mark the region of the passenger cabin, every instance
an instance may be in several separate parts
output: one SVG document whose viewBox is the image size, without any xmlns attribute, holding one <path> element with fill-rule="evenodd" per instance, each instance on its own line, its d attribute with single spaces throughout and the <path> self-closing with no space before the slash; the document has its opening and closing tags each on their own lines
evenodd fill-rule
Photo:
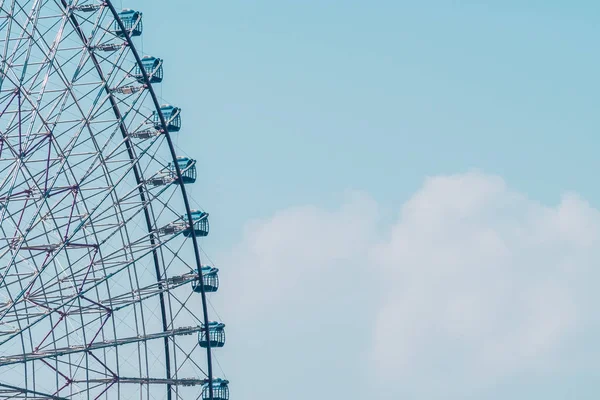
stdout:
<svg viewBox="0 0 600 400">
<path fill-rule="evenodd" d="M 213 391 L 212 392 L 212 400 L 229 400 L 229 391 L 228 387 L 229 381 L 220 378 L 216 378 L 212 380 Z M 203 385 L 202 394 L 202 399 L 207 400 L 211 399 L 209 382 L 208 382 Z"/>
<path fill-rule="evenodd" d="M 125 9 L 118 13 L 118 17 L 122 22 L 125 29 L 131 37 L 140 36 L 142 33 L 143 26 L 142 21 L 142 13 L 134 10 L 129 9 Z M 120 37 L 126 37 L 125 33 L 122 31 L 118 20 L 115 20 L 113 24 L 113 30 L 114 34 Z"/>
<path fill-rule="evenodd" d="M 209 338 L 211 339 L 207 339 L 206 331 L 203 326 L 203 329 L 199 333 L 199 345 L 203 348 L 207 348 L 210 340 L 210 348 L 217 347 L 219 348 L 224 346 L 225 342 L 225 324 L 217 322 L 209 322 L 208 326 Z"/>
<path fill-rule="evenodd" d="M 179 167 L 182 176 L 182 180 L 184 184 L 191 184 L 195 182 L 197 177 L 196 165 L 196 161 L 187 157 L 177 157 L 176 162 Z M 175 177 L 177 176 L 177 171 L 174 163 L 169 163 L 168 168 L 171 174 Z"/>
<path fill-rule="evenodd" d="M 184 236 L 189 237 L 193 235 L 197 237 L 204 237 L 208 235 L 209 231 L 208 213 L 196 210 L 191 210 L 191 215 L 193 222 L 193 227 L 188 227 L 183 231 Z M 182 216 L 183 221 L 187 222 L 188 220 L 186 215 Z"/>
<path fill-rule="evenodd" d="M 219 286 L 218 269 L 210 266 L 203 266 L 201 269 L 202 276 L 202 280 L 204 287 L 205 293 L 217 292 Z M 202 288 L 200 282 L 200 277 L 197 281 L 192 282 L 192 288 L 194 292 L 198 293 L 202 293 Z"/>
<path fill-rule="evenodd" d="M 167 130 L 169 132 L 178 132 L 181 127 L 180 108 L 169 105 L 162 105 L 160 109 L 166 124 Z M 157 111 L 153 111 L 153 121 L 155 129 L 162 129 L 162 125 L 161 121 L 160 116 Z"/>
<path fill-rule="evenodd" d="M 171 184 L 177 182 L 177 169 L 174 163 L 169 163 L 166 168 L 158 172 L 148 180 L 148 183 L 154 186 L 159 186 Z M 178 157 L 176 162 L 179 167 L 181 174 L 183 183 L 186 184 L 194 183 L 196 180 L 196 174 L 195 161 L 186 157 Z"/>
<path fill-rule="evenodd" d="M 163 61 L 162 59 L 150 56 L 144 56 L 141 61 L 142 67 L 140 65 L 136 65 L 133 75 L 139 83 L 145 83 L 143 71 L 145 71 L 149 79 L 150 83 L 157 83 L 162 82 L 163 78 Z"/>
</svg>

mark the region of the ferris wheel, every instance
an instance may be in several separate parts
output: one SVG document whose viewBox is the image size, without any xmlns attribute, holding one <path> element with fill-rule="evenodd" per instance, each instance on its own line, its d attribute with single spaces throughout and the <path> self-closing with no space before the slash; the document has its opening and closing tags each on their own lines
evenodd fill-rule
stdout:
<svg viewBox="0 0 600 400">
<path fill-rule="evenodd" d="M 45 0 L 0 0 L 0 399 L 229 399 L 228 380 L 213 375 L 213 350 L 225 344 L 225 325 L 208 317 L 208 297 L 219 288 L 218 269 L 201 264 L 199 241 L 209 233 L 208 212 L 192 208 L 185 188 L 197 180 L 197 166 L 193 156 L 176 151 L 171 136 L 183 134 L 181 109 L 175 105 L 161 104 L 153 88 L 170 77 L 163 75 L 163 59 L 138 53 L 135 43 L 143 33 L 143 13 L 137 10 L 116 10 L 111 1 Z"/>
</svg>

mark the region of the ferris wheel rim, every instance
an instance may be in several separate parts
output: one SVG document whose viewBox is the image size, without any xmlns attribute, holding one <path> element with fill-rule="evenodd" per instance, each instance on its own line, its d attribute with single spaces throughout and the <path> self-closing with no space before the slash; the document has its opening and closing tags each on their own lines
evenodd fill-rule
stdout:
<svg viewBox="0 0 600 400">
<path fill-rule="evenodd" d="M 160 111 L 161 106 L 145 68 L 142 67 L 142 59 L 133 43 L 130 36 L 126 31 L 125 27 L 116 10 L 111 0 L 105 0 L 122 33 L 125 33 L 125 37 L 138 66 L 139 66 L 144 80 L 151 97 L 156 110 Z M 163 114 L 158 112 L 159 119 L 169 147 L 173 164 L 174 164 L 177 176 L 177 180 L 181 191 L 189 226 L 193 226 L 192 211 L 182 177 L 180 166 L 177 162 L 177 155 Z M 205 334 L 209 337 L 209 326 L 208 309 L 203 277 L 200 253 L 196 235 L 191 235 L 195 257 L 196 265 L 199 276 L 199 285 L 201 289 L 201 296 L 202 302 Z M 211 345 L 209 339 L 207 347 L 207 374 L 210 400 L 213 400 L 213 389 L 212 356 Z M 170 400 L 171 392 L 169 389 L 168 394 Z M 170 363 L 169 359 L 166 364 Z"/>
<path fill-rule="evenodd" d="M 105 80 L 101 65 L 98 62 L 95 55 L 91 50 L 88 42 L 74 13 L 69 18 L 74 26 L 81 40 L 87 49 L 91 59 L 101 80 Z M 123 24 L 110 0 L 107 0 L 106 3 L 111 11 L 129 45 L 131 53 L 135 55 L 136 63 L 141 66 L 141 62 L 131 39 L 129 33 Z M 109 99 L 111 106 L 116 118 L 120 120 L 119 125 L 119 129 L 124 139 L 128 138 L 127 131 L 119 108 L 114 96 L 104 84 L 104 89 Z M 165 366 L 166 379 L 171 379 L 171 360 L 167 337 L 164 338 Z M 151 245 L 154 248 L 155 241 L 151 223 L 150 211 L 145 206 L 143 210 Z M 161 320 L 163 331 L 167 331 L 166 311 L 164 297 L 163 293 L 159 293 L 159 299 L 161 314 Z M 161 270 L 161 265 L 155 248 L 153 249 L 152 254 L 155 269 L 156 279 L 160 282 Z M 133 162 L 137 159 L 131 150 L 131 143 L 127 139 L 125 143 L 130 160 Z M 134 165 L 132 169 L 138 186 L 143 182 L 140 178 L 138 166 Z M 143 67 L 142 69 L 146 81 L 147 89 L 152 94 L 154 92 Z M 145 203 L 145 195 L 143 187 L 139 186 L 138 191 L 141 201 Z M 168 139 L 168 133 L 162 113 L 159 113 L 163 125 L 164 133 Z M 172 396 L 171 385 L 167 383 L 167 399 L 171 400 Z M 61 0 L 62 5 L 67 9 L 69 7 L 65 0 Z"/>
</svg>

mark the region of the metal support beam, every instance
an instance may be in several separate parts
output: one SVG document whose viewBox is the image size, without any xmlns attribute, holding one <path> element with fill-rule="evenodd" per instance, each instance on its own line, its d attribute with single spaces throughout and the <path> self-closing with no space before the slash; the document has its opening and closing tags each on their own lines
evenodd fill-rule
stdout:
<svg viewBox="0 0 600 400">
<path fill-rule="evenodd" d="M 73 381 L 76 383 L 101 383 L 108 384 L 117 382 L 121 384 L 129 383 L 130 384 L 144 384 L 148 385 L 153 384 L 181 386 L 192 386 L 203 385 L 209 381 L 207 379 L 189 378 L 174 379 L 156 378 L 140 378 L 118 377 L 113 378 L 95 379 L 91 379 L 83 381 Z"/>
<path fill-rule="evenodd" d="M 8 365 L 64 356 L 77 353 L 88 352 L 95 350 L 119 346 L 134 343 L 142 342 L 157 339 L 163 339 L 176 336 L 195 334 L 203 329 L 201 326 L 192 326 L 190 327 L 183 327 L 172 330 L 146 335 L 93 343 L 89 345 L 76 345 L 64 348 L 60 348 L 17 355 L 7 356 L 0 357 L 0 367 Z"/>
<path fill-rule="evenodd" d="M 39 392 L 32 390 L 18 387 L 2 383 L 0 383 L 0 398 L 8 398 L 15 399 L 24 398 L 32 400 L 36 399 L 53 400 L 69 400 L 66 398 L 57 396 Z"/>
</svg>

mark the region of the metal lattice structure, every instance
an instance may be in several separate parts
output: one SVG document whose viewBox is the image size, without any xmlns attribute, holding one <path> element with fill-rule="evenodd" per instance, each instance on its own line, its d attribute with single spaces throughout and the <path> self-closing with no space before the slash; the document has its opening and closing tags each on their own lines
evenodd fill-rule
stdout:
<svg viewBox="0 0 600 400">
<path fill-rule="evenodd" d="M 201 265 L 199 239 L 208 234 L 208 213 L 191 209 L 185 185 L 196 182 L 196 161 L 176 153 L 170 135 L 183 134 L 181 108 L 160 104 L 152 86 L 169 81 L 160 58 L 139 55 L 134 44 L 143 33 L 142 12 L 131 10 L 117 11 L 110 1 L 84 3 L 76 0 L 0 0 L 0 399 L 228 399 L 228 381 L 212 377 L 212 344 L 224 345 L 224 336 L 208 318 L 206 294 L 218 290 L 217 269 Z"/>
</svg>

